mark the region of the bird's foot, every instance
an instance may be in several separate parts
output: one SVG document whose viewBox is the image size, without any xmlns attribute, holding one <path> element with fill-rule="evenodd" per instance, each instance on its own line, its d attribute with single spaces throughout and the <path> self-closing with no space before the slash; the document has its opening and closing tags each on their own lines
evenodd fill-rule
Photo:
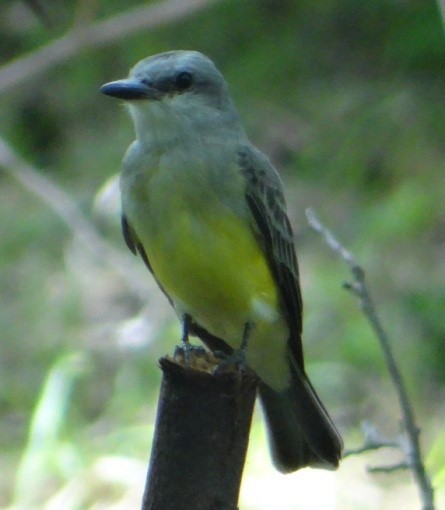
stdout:
<svg viewBox="0 0 445 510">
<path fill-rule="evenodd" d="M 215 351 L 214 354 L 216 358 L 221 358 L 221 361 L 213 371 L 213 375 L 218 375 L 228 370 L 234 368 L 239 371 L 242 371 L 246 366 L 246 352 L 249 338 L 254 325 L 252 322 L 246 322 L 240 347 L 228 355 L 221 351 Z"/>
<path fill-rule="evenodd" d="M 174 360 L 181 363 L 186 366 L 190 367 L 194 365 L 194 360 L 198 358 L 202 358 L 206 356 L 208 352 L 204 347 L 197 345 L 193 345 L 188 341 L 176 346 L 174 353 Z"/>
</svg>

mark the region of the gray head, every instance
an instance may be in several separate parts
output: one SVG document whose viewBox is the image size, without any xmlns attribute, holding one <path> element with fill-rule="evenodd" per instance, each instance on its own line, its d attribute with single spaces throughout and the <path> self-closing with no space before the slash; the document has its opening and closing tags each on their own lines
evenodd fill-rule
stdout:
<svg viewBox="0 0 445 510">
<path fill-rule="evenodd" d="M 183 132 L 192 130 L 196 134 L 202 131 L 213 132 L 218 129 L 241 130 L 236 111 L 229 95 L 226 81 L 210 59 L 197 51 L 171 51 L 149 57 L 137 63 L 131 70 L 127 79 L 104 84 L 101 88 L 102 93 L 128 101 L 135 124 L 138 138 L 153 138 L 157 133 L 159 139 L 176 130 Z"/>
</svg>

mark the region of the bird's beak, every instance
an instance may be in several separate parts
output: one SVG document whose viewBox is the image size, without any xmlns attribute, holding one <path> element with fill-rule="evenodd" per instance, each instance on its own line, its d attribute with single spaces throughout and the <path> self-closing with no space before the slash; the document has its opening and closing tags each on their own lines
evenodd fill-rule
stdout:
<svg viewBox="0 0 445 510">
<path fill-rule="evenodd" d="M 161 98 L 162 94 L 159 90 L 149 84 L 143 83 L 133 78 L 132 78 L 109 82 L 101 86 L 100 90 L 103 94 L 125 100 L 157 100 Z"/>
</svg>

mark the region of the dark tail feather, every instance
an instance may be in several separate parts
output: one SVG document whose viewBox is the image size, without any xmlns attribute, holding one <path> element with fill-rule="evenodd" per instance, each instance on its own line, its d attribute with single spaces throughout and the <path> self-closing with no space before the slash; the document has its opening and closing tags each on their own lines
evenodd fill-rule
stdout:
<svg viewBox="0 0 445 510">
<path fill-rule="evenodd" d="M 290 365 L 292 376 L 292 386 L 282 392 L 277 392 L 263 383 L 259 386 L 259 394 L 267 426 L 272 457 L 276 468 L 282 472 L 291 472 L 307 466 L 328 469 L 337 469 L 343 446 L 341 438 L 336 428 L 307 377 L 299 371 L 291 360 Z"/>
</svg>

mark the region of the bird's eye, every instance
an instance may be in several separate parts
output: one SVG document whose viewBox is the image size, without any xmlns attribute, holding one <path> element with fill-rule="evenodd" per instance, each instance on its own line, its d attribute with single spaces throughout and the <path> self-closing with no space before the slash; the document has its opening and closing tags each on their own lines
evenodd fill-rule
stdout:
<svg viewBox="0 0 445 510">
<path fill-rule="evenodd" d="M 177 90 L 182 91 L 188 89 L 191 85 L 193 81 L 193 79 L 191 73 L 184 71 L 185 72 L 181 72 L 176 76 L 175 83 Z"/>
</svg>

